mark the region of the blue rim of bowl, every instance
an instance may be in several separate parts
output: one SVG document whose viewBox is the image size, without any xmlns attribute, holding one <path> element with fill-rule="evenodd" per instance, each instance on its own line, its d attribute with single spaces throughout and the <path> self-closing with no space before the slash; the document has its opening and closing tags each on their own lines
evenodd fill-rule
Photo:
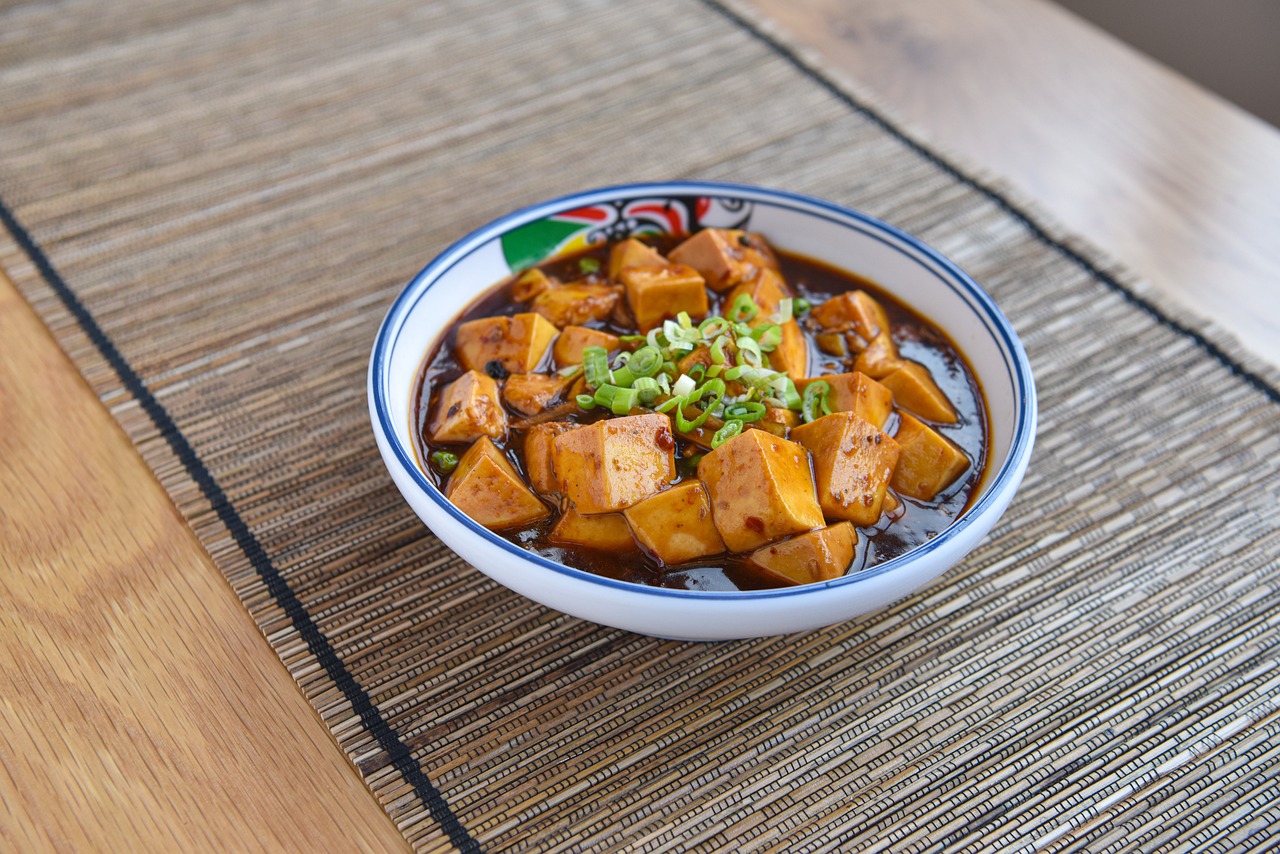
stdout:
<svg viewBox="0 0 1280 854">
<path fill-rule="evenodd" d="M 727 182 L 673 181 L 617 185 L 578 192 L 528 206 L 483 225 L 445 249 L 401 291 L 385 316 L 376 336 L 370 367 L 374 412 L 397 462 L 429 499 L 471 533 L 517 558 L 565 576 L 616 590 L 660 597 L 739 601 L 795 596 L 853 585 L 891 572 L 949 544 L 999 500 L 1010 480 L 1029 462 L 1037 419 L 1037 399 L 1029 362 L 1019 338 L 989 295 L 953 262 L 914 236 L 865 213 L 805 194 Z M 749 591 L 694 591 L 655 587 L 608 578 L 561 564 L 525 549 L 488 530 L 457 509 L 420 470 L 411 450 L 400 442 L 389 413 L 389 379 L 386 365 L 406 315 L 450 268 L 512 228 L 568 209 L 620 199 L 695 195 L 765 203 L 823 217 L 844 226 L 851 227 L 918 261 L 926 259 L 938 268 L 930 271 L 973 307 L 1002 345 L 1001 351 L 1015 391 L 1015 429 L 1006 459 L 994 477 L 987 475 L 981 497 L 939 535 L 901 555 L 853 575 L 794 587 Z"/>
</svg>

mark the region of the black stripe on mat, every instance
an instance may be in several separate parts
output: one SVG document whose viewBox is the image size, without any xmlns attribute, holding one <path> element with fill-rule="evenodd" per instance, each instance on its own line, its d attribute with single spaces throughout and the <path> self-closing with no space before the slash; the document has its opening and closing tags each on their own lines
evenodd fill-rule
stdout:
<svg viewBox="0 0 1280 854">
<path fill-rule="evenodd" d="M 1073 249 L 1049 235 L 1039 224 L 998 191 L 979 182 L 939 155 L 924 146 L 892 121 L 871 107 L 857 100 L 818 70 L 810 66 L 791 49 L 718 0 L 701 0 L 704 4 L 760 41 L 847 106 L 875 123 L 912 150 L 961 183 L 975 190 L 994 203 L 1024 226 L 1041 242 L 1055 249 L 1087 273 L 1161 324 L 1191 338 L 1198 346 L 1232 373 L 1262 393 L 1273 403 L 1280 404 L 1280 389 L 1247 367 L 1197 330 L 1169 316 L 1160 308 L 1134 292 Z"/>
<path fill-rule="evenodd" d="M 235 540 L 311 652 L 359 716 L 366 730 L 372 735 L 454 845 L 464 852 L 480 852 L 479 843 L 470 835 L 362 687 L 349 672 L 331 644 L 296 595 L 173 420 L 55 268 L 48 257 L 1 199 L 0 220 L 134 398 L 138 401 Z"/>
</svg>

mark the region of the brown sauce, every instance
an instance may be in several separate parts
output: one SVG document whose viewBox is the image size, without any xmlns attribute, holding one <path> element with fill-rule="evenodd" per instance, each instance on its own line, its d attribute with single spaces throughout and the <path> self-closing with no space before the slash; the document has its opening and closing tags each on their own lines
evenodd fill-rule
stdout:
<svg viewBox="0 0 1280 854">
<path fill-rule="evenodd" d="M 887 312 L 902 357 L 923 364 L 956 409 L 959 420 L 953 425 L 930 425 L 961 448 L 972 463 L 967 471 L 932 502 L 898 496 L 906 511 L 892 522 L 884 516 L 876 526 L 859 527 L 856 553 L 848 574 L 855 574 L 904 553 L 941 533 L 968 505 L 982 479 L 986 463 L 987 421 L 978 382 L 959 350 L 940 329 L 871 282 L 814 260 L 776 250 L 784 279 L 797 295 L 815 305 L 842 292 L 863 289 L 878 300 Z M 725 554 L 665 569 L 638 549 L 630 556 L 554 544 L 547 537 L 557 516 L 527 527 L 496 532 L 507 540 L 556 562 L 615 579 L 661 587 L 696 590 L 752 590 L 782 586 L 739 555 Z M 439 390 L 464 372 L 454 357 L 454 334 L 451 330 L 425 359 L 416 379 L 412 402 L 415 448 L 420 468 L 443 491 L 447 480 L 427 463 L 432 453 L 444 449 L 461 455 L 466 446 L 433 444 L 423 436 Z M 511 279 L 487 291 L 457 318 L 452 328 L 468 320 L 530 311 L 526 303 L 515 303 L 509 296 Z M 607 244 L 539 265 L 548 275 L 566 281 L 582 280 L 581 259 L 593 258 L 607 269 Z M 851 371 L 854 357 L 837 358 L 823 353 L 816 344 L 814 330 L 801 319 L 809 347 L 809 377 Z M 696 456 L 706 451 L 676 438 L 676 482 L 695 476 Z M 523 431 L 511 429 L 504 441 L 495 442 L 524 475 Z M 588 412 L 575 410 L 559 420 L 586 424 L 607 416 L 598 409 Z M 683 238 L 649 238 L 645 240 L 664 254 Z M 622 335 L 636 332 L 604 322 L 591 322 L 584 325 Z M 711 314 L 723 314 L 722 295 L 712 294 Z M 884 430 L 892 435 L 896 428 L 896 414 Z"/>
</svg>

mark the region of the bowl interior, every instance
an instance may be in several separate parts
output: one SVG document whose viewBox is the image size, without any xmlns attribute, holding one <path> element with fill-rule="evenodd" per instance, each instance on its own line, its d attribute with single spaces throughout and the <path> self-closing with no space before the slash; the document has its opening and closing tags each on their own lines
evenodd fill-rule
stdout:
<svg viewBox="0 0 1280 854">
<path fill-rule="evenodd" d="M 863 214 L 809 197 L 738 185 L 674 183 L 607 188 L 541 204 L 493 222 L 454 244 L 418 275 L 390 309 L 375 345 L 369 378 L 374 412 L 393 447 L 394 465 L 436 503 L 449 503 L 418 469 L 412 450 L 410 407 L 414 377 L 428 350 L 476 297 L 512 273 L 552 255 L 604 239 L 662 231 L 687 231 L 700 226 L 739 227 L 762 233 L 773 245 L 866 277 L 946 331 L 968 359 L 982 386 L 990 420 L 987 473 L 965 516 L 975 513 L 991 493 L 1016 486 L 1029 454 L 1035 419 L 1035 394 L 1026 357 L 1011 328 L 987 295 L 955 265 L 907 234 Z M 506 541 L 475 526 L 497 543 Z"/>
</svg>

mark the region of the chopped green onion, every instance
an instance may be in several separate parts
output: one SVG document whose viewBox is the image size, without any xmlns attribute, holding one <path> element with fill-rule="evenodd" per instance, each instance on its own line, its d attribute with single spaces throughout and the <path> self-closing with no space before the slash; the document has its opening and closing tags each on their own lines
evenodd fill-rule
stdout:
<svg viewBox="0 0 1280 854">
<path fill-rule="evenodd" d="M 736 323 L 751 321 L 759 312 L 759 307 L 754 301 L 749 294 L 742 293 L 736 297 L 727 314 L 728 319 Z"/>
<path fill-rule="evenodd" d="M 635 351 L 627 365 L 637 377 L 651 377 L 659 371 L 663 362 L 662 354 L 658 348 L 646 345 Z"/>
<path fill-rule="evenodd" d="M 459 460 L 457 455 L 449 451 L 440 450 L 433 453 L 430 457 L 431 462 L 436 469 L 442 473 L 446 474 L 450 473 L 457 467 Z"/>
<path fill-rule="evenodd" d="M 804 390 L 801 407 L 802 417 L 806 423 L 814 421 L 823 414 L 830 415 L 831 411 L 826 397 L 830 391 L 830 384 L 823 380 L 818 380 L 808 384 Z"/>
<path fill-rule="evenodd" d="M 687 311 L 681 311 L 678 314 L 676 319 L 681 328 L 685 330 L 690 330 L 694 329 L 691 318 Z"/>
<path fill-rule="evenodd" d="M 724 364 L 727 360 L 727 355 L 725 352 L 725 347 L 729 341 L 728 336 L 718 336 L 710 349 L 710 356 L 713 364 L 720 365 Z"/>
<path fill-rule="evenodd" d="M 696 382 L 701 380 L 704 378 L 706 371 L 706 366 L 700 362 L 691 366 L 688 372 L 688 376 Z"/>
<path fill-rule="evenodd" d="M 681 375 L 672 386 L 672 394 L 678 397 L 683 397 L 688 395 L 693 392 L 697 385 L 696 381 L 687 375 Z"/>
<path fill-rule="evenodd" d="M 597 388 L 609 382 L 610 373 L 608 368 L 607 351 L 602 347 L 586 347 L 583 351 L 583 364 L 587 385 L 593 388 Z"/>
<path fill-rule="evenodd" d="M 780 300 L 778 308 L 772 318 L 773 321 L 778 324 L 784 324 L 792 320 L 794 303 L 793 299 L 788 297 Z"/>
<path fill-rule="evenodd" d="M 720 405 L 724 395 L 726 387 L 724 381 L 717 379 L 710 379 L 685 398 L 683 403 L 675 408 L 677 428 L 682 432 L 688 432 L 702 426 L 710 416 L 713 409 Z M 701 414 L 691 421 L 685 418 L 682 411 L 684 407 L 697 404 L 709 394 L 712 398 L 703 406 Z"/>
<path fill-rule="evenodd" d="M 637 391 L 641 403 L 650 404 L 662 390 L 658 380 L 651 377 L 639 377 L 634 382 L 632 388 Z"/>
<path fill-rule="evenodd" d="M 618 415 L 626 415 L 638 404 L 640 396 L 639 392 L 633 388 L 620 389 L 615 397 L 611 407 L 613 414 Z"/>
<path fill-rule="evenodd" d="M 743 428 L 743 421 L 735 419 L 733 420 L 727 420 L 723 425 L 713 436 L 710 442 L 712 449 L 718 448 L 722 444 L 730 438 L 740 434 Z"/>
<path fill-rule="evenodd" d="M 597 405 L 593 396 L 586 394 L 580 394 L 576 396 L 576 401 L 579 407 L 584 410 L 592 410 Z"/>
<path fill-rule="evenodd" d="M 683 404 L 684 402 L 684 397 L 680 396 L 673 396 L 655 408 L 655 411 L 661 413 L 665 413 Z"/>
<path fill-rule="evenodd" d="M 579 260 L 578 264 L 580 271 L 584 274 L 592 274 L 598 272 L 601 267 L 601 263 L 597 258 L 591 257 L 584 257 Z"/>
<path fill-rule="evenodd" d="M 790 377 L 783 375 L 785 379 L 785 384 L 781 390 L 783 395 L 783 400 L 788 408 L 792 410 L 798 410 L 802 408 L 802 399 L 793 381 Z"/>
<path fill-rule="evenodd" d="M 621 387 L 631 387 L 636 377 L 630 366 L 625 365 L 611 371 L 612 384 Z"/>
<path fill-rule="evenodd" d="M 646 341 L 646 335 L 632 334 L 634 335 L 622 335 L 618 336 L 620 342 L 626 344 L 642 342 Z"/>
<path fill-rule="evenodd" d="M 753 338 L 748 335 L 740 338 L 736 342 L 738 353 L 737 360 L 739 365 L 747 365 L 758 368 L 763 363 L 764 357 L 760 344 Z"/>
<path fill-rule="evenodd" d="M 782 331 L 781 326 L 774 324 L 763 324 L 753 331 L 752 336 L 759 343 L 761 350 L 766 352 L 774 350 L 780 345 L 782 338 Z"/>
<path fill-rule="evenodd" d="M 730 322 L 722 317 L 716 316 L 712 316 L 703 320 L 698 327 L 699 331 L 704 338 L 709 340 L 730 330 L 731 326 Z"/>
<path fill-rule="evenodd" d="M 811 307 L 811 303 L 806 299 L 802 297 L 800 298 L 796 298 L 793 302 L 793 314 L 796 316 L 802 315 L 810 311 Z"/>
<path fill-rule="evenodd" d="M 575 376 L 584 370 L 581 365 L 570 365 L 559 369 L 556 373 L 563 378 L 570 378 Z"/>
<path fill-rule="evenodd" d="M 725 419 L 732 419 L 747 423 L 759 420 L 765 416 L 766 408 L 761 402 L 739 402 L 726 405 L 723 410 Z"/>
<path fill-rule="evenodd" d="M 639 394 L 635 389 L 606 384 L 597 389 L 594 396 L 595 403 L 610 408 L 615 415 L 625 415 L 636 405 L 639 399 Z"/>
</svg>

